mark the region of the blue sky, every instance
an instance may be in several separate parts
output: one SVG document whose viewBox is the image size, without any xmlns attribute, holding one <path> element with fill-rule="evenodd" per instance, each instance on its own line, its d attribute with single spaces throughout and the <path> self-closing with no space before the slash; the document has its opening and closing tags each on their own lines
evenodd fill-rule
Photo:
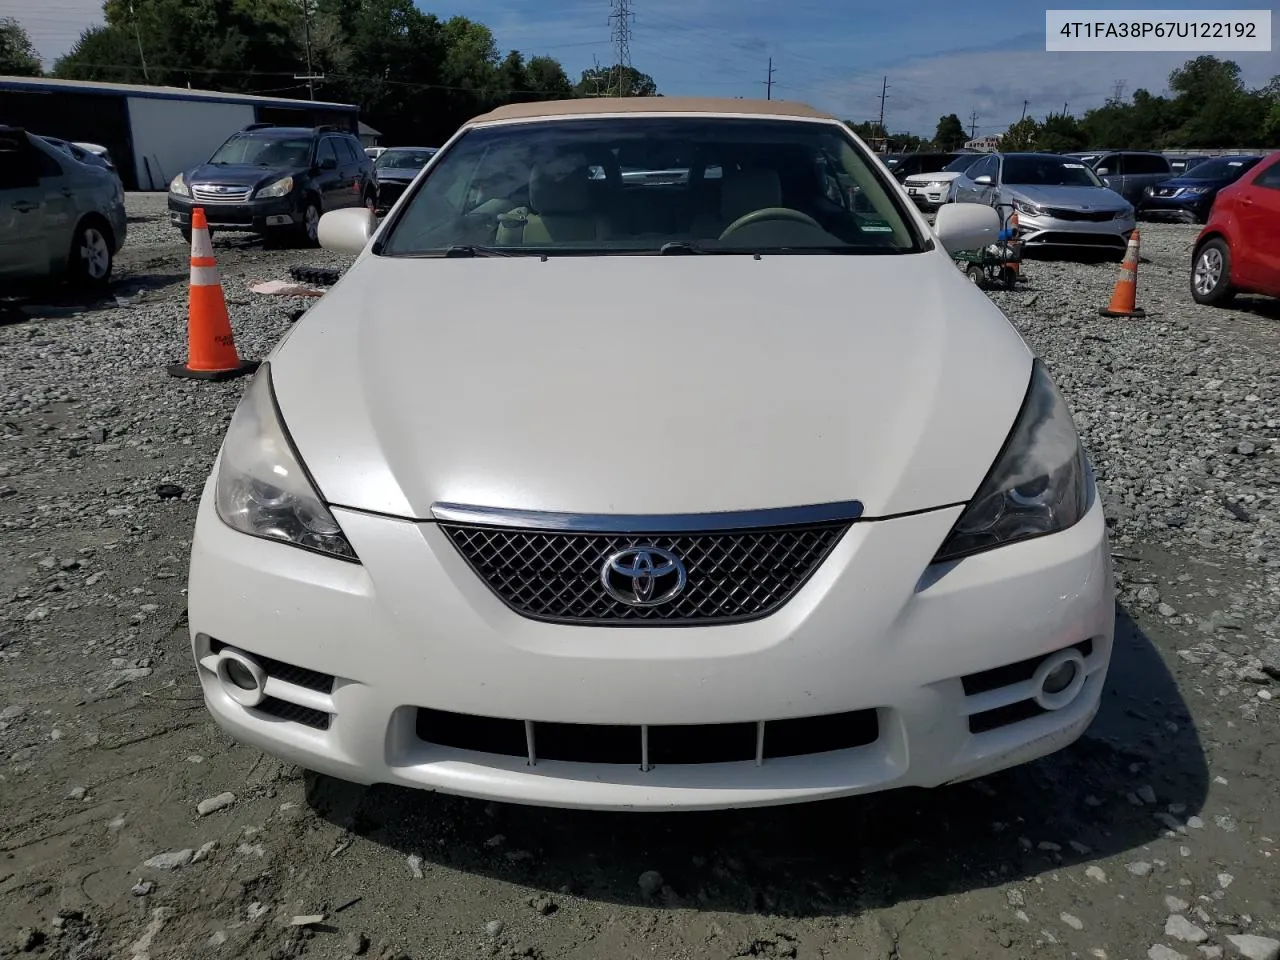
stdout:
<svg viewBox="0 0 1280 960">
<path fill-rule="evenodd" d="M 1049 53 L 1044 50 L 1044 10 L 1051 5 L 1033 0 L 977 5 L 938 0 L 870 4 L 857 0 L 632 0 L 632 64 L 654 77 L 662 93 L 763 97 L 769 56 L 774 57 L 774 98 L 805 101 L 853 120 L 875 119 L 879 113 L 882 78 L 888 76 L 886 123 L 890 130 L 932 134 L 940 115 L 955 112 L 968 128 L 976 111 L 978 134 L 998 134 L 1021 116 L 1025 98 L 1034 117 L 1067 106 L 1074 115 L 1101 104 L 1121 80 L 1126 96 L 1139 87 L 1162 93 L 1170 71 L 1194 53 Z M 612 64 L 608 0 L 420 0 L 418 6 L 439 16 L 464 15 L 490 26 L 501 49 L 556 56 L 573 79 L 595 62 Z M 26 25 L 41 55 L 50 62 L 71 47 L 81 30 L 101 20 L 101 0 L 0 0 L 0 16 L 13 16 Z M 1280 46 L 1269 53 L 1216 54 L 1239 62 L 1247 85 L 1258 87 L 1280 71 Z M 1100 9 L 1273 9 L 1277 0 L 1223 2 L 1167 0 L 1157 7 L 1140 3 L 1096 5 Z M 1077 4 L 1054 2 L 1051 7 L 1072 9 Z"/>
</svg>

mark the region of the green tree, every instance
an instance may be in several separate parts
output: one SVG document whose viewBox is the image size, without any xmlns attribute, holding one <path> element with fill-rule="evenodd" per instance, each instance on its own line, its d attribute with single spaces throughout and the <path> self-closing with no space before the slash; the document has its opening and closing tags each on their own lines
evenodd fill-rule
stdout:
<svg viewBox="0 0 1280 960">
<path fill-rule="evenodd" d="M 1032 117 L 1026 117 L 1011 125 L 1000 138 L 999 147 L 1000 151 L 1027 151 L 1035 147 L 1040 131 L 1040 124 Z"/>
<path fill-rule="evenodd" d="M 1040 125 L 1035 138 L 1034 149 L 1048 152 L 1063 153 L 1084 150 L 1087 146 L 1087 138 L 1079 122 L 1072 116 L 1065 114 L 1049 114 Z"/>
<path fill-rule="evenodd" d="M 1208 54 L 1188 61 L 1169 75 L 1169 87 L 1176 94 L 1171 106 L 1171 130 L 1167 142 L 1181 146 L 1210 148 L 1257 146 L 1263 134 L 1266 113 L 1261 98 L 1245 90 L 1240 78 L 1240 66 L 1234 62 L 1221 60 Z"/>
<path fill-rule="evenodd" d="M 593 68 L 583 71 L 581 78 L 575 89 L 577 96 L 622 96 L 633 97 L 658 95 L 656 84 L 652 77 L 633 68 L 615 65 L 610 67 Z"/>
<path fill-rule="evenodd" d="M 969 138 L 958 116 L 953 113 L 939 118 L 934 138 L 934 143 L 939 150 L 946 152 L 957 150 L 965 144 Z"/>
<path fill-rule="evenodd" d="M 566 99 L 574 96 L 573 86 L 560 63 L 549 56 L 534 56 L 526 63 L 526 70 L 530 88 L 537 99 Z"/>
<path fill-rule="evenodd" d="M 28 35 L 22 25 L 12 18 L 0 18 L 0 75 L 29 76 L 41 76 L 43 72 L 41 62 Z"/>
</svg>

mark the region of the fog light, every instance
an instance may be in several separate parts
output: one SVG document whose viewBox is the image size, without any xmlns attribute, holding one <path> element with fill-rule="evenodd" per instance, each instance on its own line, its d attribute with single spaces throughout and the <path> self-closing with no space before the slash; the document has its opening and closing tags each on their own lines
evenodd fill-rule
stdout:
<svg viewBox="0 0 1280 960">
<path fill-rule="evenodd" d="M 216 671 L 224 691 L 230 698 L 243 706 L 250 707 L 259 706 L 266 698 L 265 688 L 267 681 L 266 672 L 254 659 L 239 651 L 231 648 L 224 648 L 218 655 Z"/>
<path fill-rule="evenodd" d="M 1034 699 L 1039 706 L 1048 711 L 1060 710 L 1073 702 L 1083 688 L 1087 678 L 1085 659 L 1078 649 L 1072 648 L 1054 653 L 1039 664 L 1031 681 L 1035 690 Z"/>
</svg>

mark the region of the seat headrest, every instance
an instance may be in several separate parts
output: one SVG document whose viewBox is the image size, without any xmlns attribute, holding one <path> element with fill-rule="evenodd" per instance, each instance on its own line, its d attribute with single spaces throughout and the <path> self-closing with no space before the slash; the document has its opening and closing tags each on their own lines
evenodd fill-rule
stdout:
<svg viewBox="0 0 1280 960">
<path fill-rule="evenodd" d="M 781 206 L 782 195 L 780 178 L 775 171 L 762 169 L 744 172 L 723 181 L 721 191 L 721 214 L 727 221 L 734 221 L 746 214 L 758 209 Z"/>
<path fill-rule="evenodd" d="M 529 204 L 532 210 L 539 214 L 580 214 L 588 211 L 590 199 L 589 192 L 589 167 L 585 164 L 569 168 L 557 164 L 552 170 L 542 166 L 535 167 L 530 175 Z"/>
</svg>

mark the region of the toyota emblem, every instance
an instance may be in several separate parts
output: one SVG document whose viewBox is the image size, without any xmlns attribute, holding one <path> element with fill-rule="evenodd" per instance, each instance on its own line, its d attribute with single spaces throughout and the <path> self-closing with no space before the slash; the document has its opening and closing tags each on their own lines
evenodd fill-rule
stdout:
<svg viewBox="0 0 1280 960">
<path fill-rule="evenodd" d="M 646 545 L 633 547 L 614 552 L 605 559 L 601 569 L 601 583 L 606 593 L 618 602 L 635 607 L 654 607 L 674 600 L 684 589 L 687 582 L 686 568 L 680 558 L 670 551 Z"/>
</svg>

